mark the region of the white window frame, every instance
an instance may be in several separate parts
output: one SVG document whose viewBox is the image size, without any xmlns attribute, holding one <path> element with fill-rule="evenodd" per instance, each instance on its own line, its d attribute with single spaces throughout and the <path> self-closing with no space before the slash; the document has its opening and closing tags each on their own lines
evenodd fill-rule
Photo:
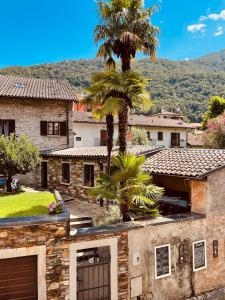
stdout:
<svg viewBox="0 0 225 300">
<path fill-rule="evenodd" d="M 155 247 L 154 251 L 155 253 L 155 279 L 158 279 L 166 277 L 171 276 L 171 245 L 169 244 L 164 244 L 166 245 L 162 245 Z M 156 250 L 160 248 L 164 248 L 162 247 L 168 247 L 169 257 L 169 273 L 164 275 L 158 276 L 157 275 L 157 269 L 156 254 Z"/>
<path fill-rule="evenodd" d="M 37 269 L 38 289 L 38 300 L 45 300 L 47 299 L 46 292 L 46 246 L 37 246 L 33 247 L 20 248 L 10 249 L 1 249 L 0 252 L 0 259 L 18 258 L 27 256 L 31 256 L 36 255 L 37 257 Z"/>
<path fill-rule="evenodd" d="M 192 254 L 193 266 L 193 270 L 194 272 L 198 272 L 199 271 L 207 268 L 207 251 L 206 246 L 207 248 L 206 240 L 198 240 L 200 241 L 196 241 L 192 243 Z M 195 267 L 194 250 L 194 245 L 198 243 L 201 243 L 202 242 L 204 243 L 205 251 L 205 266 L 196 269 Z"/>
<path fill-rule="evenodd" d="M 111 300 L 118 300 L 118 265 L 117 267 L 118 261 L 118 252 L 117 247 L 118 243 L 117 238 L 112 238 L 108 239 L 96 240 L 90 241 L 86 241 L 78 243 L 74 243 L 70 244 L 70 261 L 69 265 L 70 271 L 70 299 L 77 300 L 77 252 L 84 249 L 95 248 L 109 246 L 110 248 L 111 261 L 110 266 L 110 277 L 111 289 L 110 287 L 111 295 Z"/>
</svg>

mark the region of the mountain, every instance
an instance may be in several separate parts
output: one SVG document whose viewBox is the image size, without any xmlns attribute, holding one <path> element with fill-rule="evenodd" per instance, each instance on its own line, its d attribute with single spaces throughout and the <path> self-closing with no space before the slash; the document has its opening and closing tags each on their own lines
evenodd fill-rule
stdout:
<svg viewBox="0 0 225 300">
<path fill-rule="evenodd" d="M 192 121 L 199 121 L 207 106 L 207 101 L 211 96 L 216 95 L 225 96 L 225 49 L 220 52 L 207 55 L 198 59 L 186 61 L 172 61 L 158 58 L 157 62 L 151 62 L 147 59 L 136 60 L 132 65 L 133 69 L 139 71 L 145 76 L 150 78 L 149 85 L 149 91 L 155 104 L 153 111 L 156 112 L 162 107 L 169 110 L 174 110 L 179 107 L 188 117 Z M 96 60 L 72 60 L 57 63 L 37 65 L 26 67 L 12 67 L 0 69 L 0 74 L 10 75 L 33 76 L 39 78 L 46 78 L 67 79 L 74 87 L 80 93 L 84 88 L 88 86 L 91 75 L 96 72 L 104 69 L 104 63 Z"/>
</svg>

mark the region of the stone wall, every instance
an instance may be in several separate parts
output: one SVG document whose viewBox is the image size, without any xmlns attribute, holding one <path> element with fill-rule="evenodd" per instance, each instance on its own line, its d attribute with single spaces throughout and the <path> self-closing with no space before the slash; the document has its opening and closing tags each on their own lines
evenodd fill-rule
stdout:
<svg viewBox="0 0 225 300">
<path fill-rule="evenodd" d="M 52 149 L 57 149 L 69 147 L 72 147 L 74 142 L 73 135 L 73 122 L 72 101 L 71 103 L 64 101 L 49 100 L 27 99 L 11 99 L 7 98 L 1 99 L 0 106 L 0 119 L 15 119 L 15 126 L 16 134 L 19 135 L 23 134 L 29 136 L 33 141 L 41 150 Z M 40 136 L 40 121 L 64 122 L 67 121 L 67 106 L 68 104 L 69 128 L 69 146 L 67 143 L 67 136 Z"/>
<path fill-rule="evenodd" d="M 69 275 L 70 253 L 69 251 L 71 243 L 76 243 L 93 240 L 106 239 L 116 237 L 118 241 L 118 300 L 128 300 L 128 235 L 127 231 L 124 231 L 112 233 L 98 234 L 98 231 L 94 234 L 87 235 L 82 237 L 83 236 L 68 237 L 68 230 L 66 222 L 62 223 L 43 224 L 35 225 L 24 225 L 9 227 L 0 227 L 0 250 L 24 248 L 30 249 L 39 246 L 46 245 L 46 262 L 43 261 L 43 265 L 46 263 L 46 268 L 47 300 L 70 300 L 69 291 Z"/>
<path fill-rule="evenodd" d="M 101 166 L 106 163 L 106 160 L 104 159 L 74 158 L 51 157 L 42 157 L 43 160 L 48 162 L 48 189 L 56 189 L 60 192 L 64 194 L 68 194 L 76 196 L 77 198 L 86 199 L 90 199 L 86 192 L 86 188 L 84 185 L 84 163 L 94 164 L 95 180 L 100 174 Z M 70 183 L 62 183 L 62 163 L 67 161 L 70 165 Z M 37 183 L 38 187 L 40 187 L 41 179 L 40 169 L 37 178 L 38 182 Z"/>
<path fill-rule="evenodd" d="M 19 226 L 7 227 L 0 228 L 0 249 L 13 249 L 26 247 L 31 248 L 44 245 L 46 246 L 46 260 L 46 264 L 47 272 L 46 276 L 47 290 L 47 300 L 62 300 L 69 299 L 69 245 L 66 240 L 67 232 L 67 227 L 66 223 L 52 223 L 54 224 L 33 225 L 27 226 L 23 225 Z"/>
</svg>

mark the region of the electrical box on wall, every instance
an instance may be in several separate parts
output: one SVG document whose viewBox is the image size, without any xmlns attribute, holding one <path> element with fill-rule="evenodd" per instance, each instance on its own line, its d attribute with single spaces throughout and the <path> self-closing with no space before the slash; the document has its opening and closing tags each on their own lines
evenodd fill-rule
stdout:
<svg viewBox="0 0 225 300">
<path fill-rule="evenodd" d="M 140 255 L 139 251 L 137 251 L 133 253 L 133 266 L 136 266 L 140 264 Z"/>
<path fill-rule="evenodd" d="M 131 278 L 131 298 L 135 298 L 141 296 L 142 294 L 142 290 L 143 290 L 142 286 L 143 284 L 143 280 L 142 276 L 138 276 L 140 277 Z"/>
</svg>

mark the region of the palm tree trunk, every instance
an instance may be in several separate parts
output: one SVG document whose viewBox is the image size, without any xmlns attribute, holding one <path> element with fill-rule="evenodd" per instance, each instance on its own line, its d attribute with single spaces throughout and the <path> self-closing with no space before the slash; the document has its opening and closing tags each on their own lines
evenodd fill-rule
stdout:
<svg viewBox="0 0 225 300">
<path fill-rule="evenodd" d="M 118 116 L 119 122 L 119 149 L 122 154 L 125 154 L 127 149 L 127 139 L 128 119 L 128 113 L 129 107 L 128 102 L 124 108 L 119 112 Z M 123 222 L 126 222 L 131 220 L 129 214 L 129 198 L 128 200 L 126 196 L 122 197 L 123 203 L 121 203 L 120 208 L 123 218 Z M 130 57 L 125 54 L 125 55 L 121 57 L 122 65 L 122 72 L 130 71 L 131 67 L 131 62 Z M 125 184 L 125 183 L 122 179 L 120 183 L 120 184 L 122 188 Z"/>
<path fill-rule="evenodd" d="M 112 114 L 108 114 L 106 117 L 107 131 L 107 174 L 110 175 L 111 160 L 111 156 L 113 145 L 114 127 L 114 118 Z"/>
<path fill-rule="evenodd" d="M 125 107 L 120 111 L 118 116 L 119 122 L 118 127 L 119 125 L 119 151 L 123 154 L 125 154 L 127 147 L 127 137 L 128 119 L 128 108 L 127 106 L 123 106 Z"/>
</svg>

